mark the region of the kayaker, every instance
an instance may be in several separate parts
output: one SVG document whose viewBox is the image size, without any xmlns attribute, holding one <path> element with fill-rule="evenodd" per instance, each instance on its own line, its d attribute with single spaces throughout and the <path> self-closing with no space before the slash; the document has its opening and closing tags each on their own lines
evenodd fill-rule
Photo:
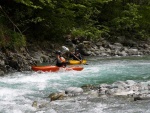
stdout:
<svg viewBox="0 0 150 113">
<path fill-rule="evenodd" d="M 79 49 L 75 49 L 75 52 L 70 54 L 70 57 L 74 60 L 79 60 L 81 63 L 83 59 L 82 60 L 82 55 L 80 54 Z"/>
<path fill-rule="evenodd" d="M 61 51 L 56 51 L 56 66 L 61 67 L 66 67 L 66 60 L 63 56 L 62 58 L 62 54 Z"/>
</svg>

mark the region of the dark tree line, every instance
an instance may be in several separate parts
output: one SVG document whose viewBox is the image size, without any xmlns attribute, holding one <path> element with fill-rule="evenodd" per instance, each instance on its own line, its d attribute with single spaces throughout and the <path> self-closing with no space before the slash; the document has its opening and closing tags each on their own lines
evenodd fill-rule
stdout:
<svg viewBox="0 0 150 113">
<path fill-rule="evenodd" d="M 58 40 L 63 41 L 65 35 L 70 34 L 74 37 L 85 37 L 88 39 L 96 39 L 105 38 L 109 40 L 116 40 L 116 37 L 122 36 L 126 39 L 141 40 L 145 40 L 149 39 L 150 27 L 150 0 L 1 0 L 0 3 L 1 4 L 0 9 L 0 46 L 9 47 L 18 47 L 26 45 L 26 41 L 35 40 L 43 40 L 54 41 Z"/>
</svg>

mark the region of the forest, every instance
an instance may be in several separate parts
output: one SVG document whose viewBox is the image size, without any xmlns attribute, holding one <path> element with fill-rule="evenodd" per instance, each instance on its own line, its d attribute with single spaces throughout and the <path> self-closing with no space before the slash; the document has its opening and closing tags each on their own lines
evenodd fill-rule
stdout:
<svg viewBox="0 0 150 113">
<path fill-rule="evenodd" d="M 88 40 L 97 40 L 103 38 L 110 41 L 129 40 L 148 41 L 150 36 L 150 0 L 1 0 L 0 3 L 0 47 L 11 48 L 15 48 L 19 47 L 24 46 L 29 42 L 36 41 L 46 41 L 63 42 L 66 35 L 70 34 L 73 38 L 76 37 L 85 38 Z"/>
</svg>

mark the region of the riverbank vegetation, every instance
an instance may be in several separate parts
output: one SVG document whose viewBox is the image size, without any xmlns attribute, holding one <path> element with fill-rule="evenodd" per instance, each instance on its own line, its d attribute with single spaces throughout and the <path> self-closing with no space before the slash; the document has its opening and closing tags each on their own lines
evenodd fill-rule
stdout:
<svg viewBox="0 0 150 113">
<path fill-rule="evenodd" d="M 122 42 L 130 40 L 149 40 L 150 32 L 150 14 L 149 16 L 150 8 L 150 1 L 148 0 L 88 0 L 62 0 L 64 1 L 56 0 L 2 0 L 0 8 L 0 47 L 18 48 L 16 47 L 26 46 L 26 42 L 45 41 L 49 41 L 60 42 L 64 41 L 66 35 L 70 34 L 72 38 L 78 37 L 79 38 L 84 38 L 88 40 L 98 39 L 103 38 L 110 41 L 120 41 Z"/>
</svg>

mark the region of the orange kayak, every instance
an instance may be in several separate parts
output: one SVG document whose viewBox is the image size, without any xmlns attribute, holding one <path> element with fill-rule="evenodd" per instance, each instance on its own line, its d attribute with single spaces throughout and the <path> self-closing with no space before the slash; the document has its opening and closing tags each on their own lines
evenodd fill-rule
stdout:
<svg viewBox="0 0 150 113">
<path fill-rule="evenodd" d="M 83 67 L 79 66 L 73 66 L 62 68 L 64 67 L 50 66 L 33 66 L 30 68 L 34 71 L 38 71 L 51 72 L 56 72 L 60 70 L 69 71 L 73 70 L 78 71 L 84 70 L 83 69 Z"/>
</svg>

